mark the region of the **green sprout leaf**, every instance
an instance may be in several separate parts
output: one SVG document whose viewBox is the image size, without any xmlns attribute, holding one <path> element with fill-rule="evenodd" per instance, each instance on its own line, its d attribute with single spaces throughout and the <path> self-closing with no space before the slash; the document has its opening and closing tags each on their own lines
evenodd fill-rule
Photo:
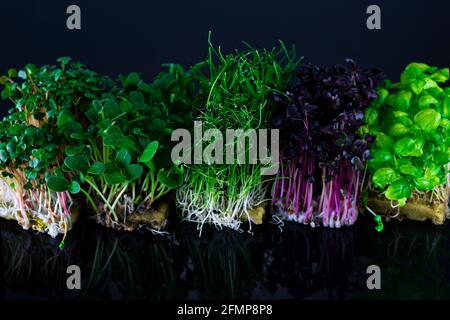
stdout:
<svg viewBox="0 0 450 320">
<path fill-rule="evenodd" d="M 100 162 L 96 162 L 89 168 L 87 173 L 94 175 L 99 175 L 103 174 L 106 170 L 106 166 L 102 163 Z"/>
<path fill-rule="evenodd" d="M 80 186 L 78 182 L 74 181 L 73 180 L 70 184 L 69 190 L 71 192 L 69 193 L 76 194 L 80 192 Z"/>
<path fill-rule="evenodd" d="M 417 113 L 415 117 L 414 118 L 414 122 L 421 127 L 423 131 L 427 133 L 431 133 L 433 132 L 439 127 L 441 119 L 441 116 L 436 110 L 432 109 L 426 109 Z"/>
<path fill-rule="evenodd" d="M 105 173 L 104 175 L 106 183 L 113 185 L 120 184 L 126 182 L 126 177 L 122 174 L 119 172 L 115 172 L 111 173 Z"/>
<path fill-rule="evenodd" d="M 109 134 L 103 138 L 103 142 L 105 146 L 108 146 L 121 148 L 133 151 L 137 150 L 136 145 L 133 141 L 126 136 L 120 133 L 112 133 L 110 134 Z"/>
<path fill-rule="evenodd" d="M 400 123 L 396 123 L 390 128 L 389 132 L 390 136 L 395 137 L 401 136 L 405 134 L 409 131 L 407 127 L 404 125 Z"/>
<path fill-rule="evenodd" d="M 119 115 L 120 113 L 120 109 L 115 100 L 111 99 L 109 99 L 104 102 L 104 108 L 106 117 L 110 118 L 108 119 L 113 119 Z"/>
<path fill-rule="evenodd" d="M 146 163 L 153 159 L 157 151 L 159 146 L 159 142 L 157 141 L 151 141 L 146 147 L 140 158 L 140 162 Z"/>
<path fill-rule="evenodd" d="M 124 166 L 130 164 L 131 160 L 131 155 L 129 151 L 125 149 L 121 149 L 117 154 L 115 159 L 116 163 L 121 165 Z"/>
<path fill-rule="evenodd" d="M 414 149 L 415 144 L 415 140 L 411 138 L 407 137 L 403 137 L 405 138 L 402 138 L 395 143 L 394 148 L 395 152 L 400 156 L 408 156 L 410 152 L 412 152 Z"/>
<path fill-rule="evenodd" d="M 402 201 L 411 197 L 411 188 L 407 181 L 404 179 L 399 179 L 390 184 L 390 185 L 386 191 L 385 195 L 387 199 L 392 200 Z"/>
<path fill-rule="evenodd" d="M 8 159 L 8 154 L 4 149 L 0 149 L 0 161 L 2 162 L 6 162 Z"/>
<path fill-rule="evenodd" d="M 159 182 L 160 182 L 167 187 L 171 189 L 174 189 L 180 187 L 183 182 L 183 175 L 178 172 L 175 170 L 161 170 L 160 172 L 159 170 L 157 177 Z"/>
<path fill-rule="evenodd" d="M 382 168 L 377 170 L 372 179 L 375 185 L 380 188 L 383 189 L 388 185 L 398 178 L 397 174 L 393 169 L 389 168 Z"/>
<path fill-rule="evenodd" d="M 141 176 L 143 172 L 143 168 L 141 165 L 137 164 L 133 164 L 129 165 L 126 165 L 125 168 L 125 174 L 128 181 L 132 181 L 136 180 Z"/>
<path fill-rule="evenodd" d="M 65 153 L 69 156 L 74 156 L 79 154 L 84 150 L 85 146 L 83 145 L 80 145 L 76 146 L 67 146 L 65 149 Z"/>
<path fill-rule="evenodd" d="M 73 156 L 69 156 L 65 159 L 64 163 L 70 170 L 82 172 L 84 173 L 88 171 L 89 167 L 88 163 L 83 155 L 75 155 Z"/>
<path fill-rule="evenodd" d="M 418 177 L 420 174 L 420 170 L 414 166 L 412 165 L 403 165 L 399 168 L 401 173 L 405 175 L 409 175 L 414 177 Z"/>
<path fill-rule="evenodd" d="M 50 176 L 47 181 L 47 185 L 49 189 L 55 192 L 64 192 L 70 189 L 71 183 L 65 178 L 61 176 Z"/>
</svg>

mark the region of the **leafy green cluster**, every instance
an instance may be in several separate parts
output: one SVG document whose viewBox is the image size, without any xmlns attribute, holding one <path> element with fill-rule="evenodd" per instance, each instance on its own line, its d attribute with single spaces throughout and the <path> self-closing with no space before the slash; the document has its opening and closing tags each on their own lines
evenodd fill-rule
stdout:
<svg viewBox="0 0 450 320">
<path fill-rule="evenodd" d="M 440 69 L 421 63 L 410 63 L 401 75 L 400 83 L 385 82 L 378 90 L 379 97 L 365 113 L 365 124 L 362 128 L 362 133 L 375 137 L 375 141 L 370 148 L 372 159 L 369 163 L 369 167 L 373 173 L 372 181 L 375 186 L 384 192 L 387 199 L 397 201 L 400 205 L 404 205 L 414 192 L 425 192 L 447 183 L 448 165 L 450 158 L 450 137 L 448 133 L 450 126 L 450 87 L 443 86 L 449 79 L 449 68 Z"/>
<path fill-rule="evenodd" d="M 10 69 L 7 75 L 0 77 L 0 83 L 3 87 L 1 95 L 3 99 L 9 99 L 14 107 L 9 110 L 9 114 L 0 123 L 0 169 L 4 177 L 11 177 L 19 171 L 24 173 L 26 182 L 23 187 L 30 188 L 44 183 L 50 172 L 58 171 L 63 160 L 61 148 L 68 142 L 61 133 L 76 130 L 76 122 L 68 120 L 65 114 L 70 113 L 80 117 L 87 109 L 93 99 L 99 98 L 102 92 L 110 89 L 113 85 L 111 80 L 85 68 L 82 64 L 73 62 L 68 58 L 60 58 L 57 65 L 40 67 L 30 64 L 20 71 Z"/>
<path fill-rule="evenodd" d="M 0 77 L 0 84 L 4 87 L 1 93 L 2 99 L 9 99 L 14 106 L 0 123 L 0 171 L 3 178 L 15 192 L 26 220 L 26 207 L 36 212 L 46 209 L 50 216 L 58 210 L 63 212 L 62 216 L 70 215 L 69 194 L 83 193 L 97 213 L 107 213 L 116 223 L 125 213 L 132 213 L 143 205 L 148 207 L 157 199 L 184 182 L 183 168 L 174 165 L 170 158 L 171 141 L 170 137 L 173 129 L 190 127 L 192 123 L 192 107 L 198 103 L 198 96 L 205 84 L 205 78 L 201 72 L 204 62 L 185 71 L 181 66 L 173 64 L 167 65 L 167 72 L 160 73 L 151 84 L 145 83 L 137 73 L 119 77 L 119 84 L 88 69 L 81 64 L 62 57 L 57 65 L 39 67 L 28 65 L 18 72 L 12 69 L 4 76 Z"/>
<path fill-rule="evenodd" d="M 148 208 L 156 200 L 181 184 L 184 179 L 183 167 L 179 167 L 173 164 L 170 158 L 170 136 L 174 129 L 187 126 L 199 87 L 201 76 L 199 72 L 201 65 L 186 71 L 179 65 L 168 65 L 168 72 L 159 74 L 153 83 L 147 84 L 135 72 L 121 78 L 121 87 L 111 92 L 103 93 L 100 99 L 93 100 L 85 114 L 87 121 L 83 123 L 84 119 L 78 119 L 68 112 L 65 113 L 66 121 L 75 121 L 77 130 L 70 129 L 62 132 L 72 144 L 65 147 L 65 157 L 62 169 L 72 175 L 72 181 L 62 176 L 49 177 L 48 187 L 57 192 L 69 190 L 74 184 L 79 186 L 78 190 L 83 192 L 97 212 L 101 211 L 96 203 L 101 203 L 103 210 L 112 216 L 116 222 L 124 213 L 126 201 L 131 208 L 127 213 Z"/>
</svg>

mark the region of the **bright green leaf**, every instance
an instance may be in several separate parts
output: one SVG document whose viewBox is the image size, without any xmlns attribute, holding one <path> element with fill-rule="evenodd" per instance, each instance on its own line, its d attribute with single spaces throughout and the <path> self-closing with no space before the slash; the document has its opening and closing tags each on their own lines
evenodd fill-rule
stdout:
<svg viewBox="0 0 450 320">
<path fill-rule="evenodd" d="M 399 123 L 395 123 L 389 130 L 389 135 L 393 137 L 396 137 L 401 136 L 409 132 L 408 128 L 404 125 Z"/>
<path fill-rule="evenodd" d="M 399 167 L 401 173 L 405 175 L 409 175 L 415 177 L 419 176 L 420 174 L 420 170 L 415 167 L 416 166 L 410 165 L 403 165 Z"/>
<path fill-rule="evenodd" d="M 411 196 L 411 188 L 408 182 L 404 179 L 399 179 L 395 181 L 388 187 L 388 188 L 385 193 L 385 195 L 388 200 L 392 200 L 409 199 Z"/>
<path fill-rule="evenodd" d="M 415 117 L 414 118 L 414 122 L 421 127 L 424 132 L 429 133 L 434 132 L 439 126 L 441 120 L 441 116 L 438 112 L 433 109 L 426 109 L 417 113 Z"/>
<path fill-rule="evenodd" d="M 437 99 L 430 95 L 424 95 L 419 98 L 419 102 L 418 103 L 419 107 L 424 108 L 428 107 L 432 105 L 438 105 L 439 103 L 439 101 Z"/>
<path fill-rule="evenodd" d="M 140 162 L 146 163 L 149 162 L 153 158 L 157 151 L 159 144 L 159 142 L 157 141 L 153 141 L 148 144 L 140 158 Z"/>
<path fill-rule="evenodd" d="M 71 192 L 69 193 L 76 194 L 80 192 L 80 186 L 78 182 L 74 181 L 73 180 L 70 184 L 69 190 Z"/>
<path fill-rule="evenodd" d="M 373 176 L 372 180 L 375 185 L 381 189 L 383 189 L 388 185 L 398 178 L 398 176 L 396 172 L 391 168 L 382 168 L 377 170 Z"/>
</svg>

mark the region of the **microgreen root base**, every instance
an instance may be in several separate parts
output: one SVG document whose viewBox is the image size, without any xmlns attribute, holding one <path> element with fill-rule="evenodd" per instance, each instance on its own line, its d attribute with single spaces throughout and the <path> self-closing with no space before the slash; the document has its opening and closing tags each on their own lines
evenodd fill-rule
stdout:
<svg viewBox="0 0 450 320">
<path fill-rule="evenodd" d="M 204 223 L 209 224 L 214 226 L 218 229 L 228 228 L 242 232 L 241 226 L 244 221 L 249 222 L 250 230 L 251 233 L 251 223 L 259 224 L 259 220 L 264 216 L 264 210 L 262 206 L 265 199 L 266 188 L 260 186 L 246 194 L 234 197 L 230 197 L 224 192 L 203 192 L 202 194 L 195 192 L 189 186 L 185 185 L 176 191 L 177 206 L 181 211 L 182 216 L 184 220 L 197 223 L 197 228 L 201 233 Z"/>
<path fill-rule="evenodd" d="M 274 186 L 272 193 L 273 200 L 272 205 L 274 214 L 284 219 L 301 223 L 315 227 L 321 225 L 325 227 L 336 228 L 352 225 L 356 222 L 358 210 L 357 203 L 360 190 L 360 184 L 361 174 L 350 163 L 342 162 L 335 168 L 324 167 L 316 168 L 317 159 L 305 154 L 298 159 L 285 162 L 281 167 L 281 172 Z M 318 179 L 318 175 L 321 170 L 321 179 Z"/>
<path fill-rule="evenodd" d="M 0 217 L 9 220 L 16 220 L 26 230 L 31 229 L 40 232 L 49 234 L 53 238 L 60 234 L 65 234 L 70 230 L 75 219 L 78 211 L 73 209 L 73 202 L 69 193 L 61 193 L 49 192 L 44 188 L 39 188 L 32 190 L 23 190 L 22 194 L 17 191 L 12 190 L 4 180 L 0 180 L 0 190 L 1 194 L 0 201 Z"/>
<path fill-rule="evenodd" d="M 443 186 L 442 186 L 425 193 L 415 193 L 413 197 L 409 199 L 405 206 L 401 207 L 394 205 L 383 196 L 374 194 L 368 199 L 367 206 L 372 210 L 378 214 L 385 216 L 387 220 L 394 219 L 401 220 L 405 219 L 417 221 L 424 221 L 429 220 L 436 225 L 442 225 L 450 216 L 448 206 L 449 194 L 448 196 L 449 189 Z"/>
<path fill-rule="evenodd" d="M 161 202 L 155 207 L 150 200 L 147 204 L 136 208 L 130 200 L 125 197 L 118 202 L 115 208 L 115 214 L 112 214 L 110 210 L 107 210 L 102 202 L 96 201 L 96 204 L 100 211 L 95 217 L 97 222 L 98 223 L 106 227 L 126 231 L 134 231 L 140 229 L 149 229 L 152 231 L 160 231 L 166 226 L 167 222 L 169 205 L 165 202 Z M 117 221 L 115 218 L 116 215 Z"/>
</svg>

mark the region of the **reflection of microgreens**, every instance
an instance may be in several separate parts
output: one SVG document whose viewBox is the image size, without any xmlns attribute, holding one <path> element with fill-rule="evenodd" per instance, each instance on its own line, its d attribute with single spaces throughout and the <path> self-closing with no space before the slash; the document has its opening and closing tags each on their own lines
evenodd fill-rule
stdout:
<svg viewBox="0 0 450 320">
<path fill-rule="evenodd" d="M 71 62 L 69 58 L 60 58 L 57 65 L 39 67 L 28 65 L 18 72 L 11 68 L 7 75 L 0 77 L 0 83 L 3 87 L 1 97 L 14 103 L 8 114 L 0 123 L 0 169 L 3 181 L 3 189 L 14 194 L 15 200 L 9 207 L 2 207 L 0 214 L 17 220 L 25 228 L 31 227 L 41 231 L 45 231 L 54 236 L 61 232 L 66 233 L 72 223 L 73 215 L 70 210 L 73 202 L 69 192 L 77 192 L 77 183 L 70 184 L 66 190 L 52 190 L 46 181 L 51 174 L 61 177 L 68 174 L 63 172 L 63 148 L 67 142 L 61 132 L 75 130 L 77 123 L 66 117 L 67 112 L 79 117 L 86 111 L 92 100 L 98 98 L 100 93 L 113 85 L 108 79 L 99 76 L 78 63 Z"/>
<path fill-rule="evenodd" d="M 209 94 L 205 104 L 199 111 L 198 121 L 202 121 L 205 129 L 215 128 L 224 131 L 228 129 L 253 129 L 266 128 L 271 107 L 270 100 L 271 94 L 280 90 L 284 91 L 292 72 L 299 62 L 295 60 L 295 53 L 287 51 L 283 44 L 272 50 L 258 50 L 251 48 L 247 50 L 226 55 L 215 49 L 209 42 L 209 65 L 210 73 Z M 209 165 L 201 164 L 188 166 L 189 170 L 186 183 L 177 192 L 177 203 L 183 212 L 185 218 L 199 223 L 199 228 L 205 223 L 210 223 L 220 228 L 224 226 L 239 230 L 242 219 L 251 220 L 250 211 L 254 210 L 263 204 L 265 197 L 264 178 L 261 174 L 261 165 L 247 164 L 235 164 Z"/>
</svg>

